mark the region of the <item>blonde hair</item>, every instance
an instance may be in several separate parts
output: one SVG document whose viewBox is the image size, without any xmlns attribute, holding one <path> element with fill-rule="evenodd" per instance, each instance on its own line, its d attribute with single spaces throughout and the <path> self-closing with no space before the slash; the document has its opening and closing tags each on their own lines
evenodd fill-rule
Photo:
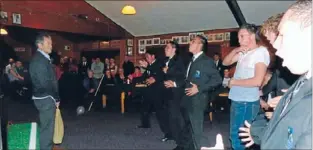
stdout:
<svg viewBox="0 0 313 150">
<path fill-rule="evenodd" d="M 272 16 L 265 21 L 263 23 L 261 28 L 261 32 L 264 36 L 265 35 L 267 31 L 272 31 L 270 32 L 278 33 L 278 26 L 284 14 L 285 13 L 280 13 L 278 14 L 277 14 L 273 16 Z"/>
</svg>

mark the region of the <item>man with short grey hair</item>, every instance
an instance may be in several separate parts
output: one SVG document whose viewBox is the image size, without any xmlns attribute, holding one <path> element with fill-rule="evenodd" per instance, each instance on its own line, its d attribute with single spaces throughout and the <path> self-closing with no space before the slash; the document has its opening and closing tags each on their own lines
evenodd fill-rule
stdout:
<svg viewBox="0 0 313 150">
<path fill-rule="evenodd" d="M 40 149 L 45 150 L 51 150 L 53 146 L 54 125 L 55 121 L 55 113 L 56 109 L 59 105 L 60 100 L 58 90 L 58 84 L 55 72 L 49 56 L 52 50 L 52 43 L 51 36 L 46 33 L 41 33 L 36 37 L 36 41 L 35 43 L 38 49 L 36 53 L 30 62 L 29 71 L 33 87 L 33 95 L 32 99 L 34 100 L 35 105 L 39 112 L 40 122 Z"/>
</svg>

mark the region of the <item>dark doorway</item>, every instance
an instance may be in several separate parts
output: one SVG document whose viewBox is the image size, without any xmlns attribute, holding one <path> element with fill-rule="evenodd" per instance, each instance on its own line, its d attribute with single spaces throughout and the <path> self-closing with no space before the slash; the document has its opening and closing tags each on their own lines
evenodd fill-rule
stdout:
<svg viewBox="0 0 313 150">
<path fill-rule="evenodd" d="M 221 55 L 221 46 L 218 44 L 209 44 L 208 47 L 208 51 L 206 52 L 207 56 L 213 59 L 214 54 L 217 53 Z"/>
<path fill-rule="evenodd" d="M 105 59 L 106 58 L 114 58 L 116 63 L 119 64 L 119 61 L 120 51 L 115 49 L 110 49 L 112 50 L 99 50 L 85 51 L 81 52 L 81 57 L 83 56 L 87 58 L 87 61 L 91 62 L 92 58 L 96 58 L 98 57 L 100 58 L 103 63 Z"/>
<path fill-rule="evenodd" d="M 17 60 L 17 56 L 15 51 L 14 50 L 10 45 L 6 43 L 4 39 L 1 39 L 1 38 L 5 38 L 4 37 L 0 37 L 0 61 L 1 66 L 0 66 L 1 68 L 5 66 L 6 64 L 7 63 L 8 63 L 9 58 L 14 58 L 12 59 Z"/>
</svg>

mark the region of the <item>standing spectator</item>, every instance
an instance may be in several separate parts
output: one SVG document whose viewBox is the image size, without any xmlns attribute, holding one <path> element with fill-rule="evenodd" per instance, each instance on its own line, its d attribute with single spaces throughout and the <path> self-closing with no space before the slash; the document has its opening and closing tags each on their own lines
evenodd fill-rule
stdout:
<svg viewBox="0 0 313 150">
<path fill-rule="evenodd" d="M 238 135 L 239 129 L 243 124 L 245 120 L 250 122 L 255 119 L 259 111 L 260 104 L 259 99 L 260 99 L 259 90 L 263 80 L 266 73 L 267 68 L 270 62 L 270 58 L 268 50 L 264 47 L 257 44 L 258 40 L 256 37 L 257 27 L 251 24 L 246 24 L 241 26 L 238 34 L 239 39 L 240 47 L 234 49 L 224 58 L 223 65 L 229 66 L 236 62 L 237 62 L 236 70 L 233 78 L 229 82 L 230 91 L 229 94 L 229 99 L 231 100 L 230 133 L 232 148 L 236 150 L 243 150 L 245 147 L 241 143 L 240 139 Z"/>
<path fill-rule="evenodd" d="M 129 56 L 125 56 L 125 60 L 123 64 L 124 74 L 126 76 L 127 76 L 133 73 L 134 71 L 134 66 L 133 62 L 130 61 L 128 57 Z"/>
<path fill-rule="evenodd" d="M 98 86 L 99 82 L 100 82 L 101 78 L 103 75 L 104 69 L 104 65 L 100 60 L 100 58 L 96 58 L 96 60 L 93 64 L 92 62 L 91 69 L 92 70 L 94 74 L 94 78 L 96 79 L 97 83 L 96 85 Z"/>
<path fill-rule="evenodd" d="M 41 33 L 36 37 L 36 41 L 35 43 L 38 49 L 35 55 L 32 59 L 30 63 L 29 70 L 33 87 L 33 96 L 32 98 L 39 112 L 40 122 L 40 149 L 45 150 L 52 150 L 53 144 L 54 125 L 55 121 L 55 115 L 56 107 L 58 107 L 60 102 L 58 90 L 58 84 L 53 66 L 50 61 L 51 61 L 49 55 L 52 50 L 52 40 L 50 35 L 46 33 Z"/>
</svg>

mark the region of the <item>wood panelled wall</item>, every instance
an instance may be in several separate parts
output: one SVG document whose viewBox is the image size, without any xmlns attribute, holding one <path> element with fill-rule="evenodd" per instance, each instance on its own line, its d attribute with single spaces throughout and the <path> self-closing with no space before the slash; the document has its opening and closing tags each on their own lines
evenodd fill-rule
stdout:
<svg viewBox="0 0 313 150">
<path fill-rule="evenodd" d="M 70 1 L 72 0 L 64 1 L 16 1 L 0 0 L 1 6 L 3 11 L 7 12 L 8 16 L 8 21 L 4 24 L 10 25 L 26 27 L 31 28 L 65 32 L 75 33 L 99 36 L 110 35 L 111 38 L 133 37 L 132 35 L 120 26 L 91 6 L 83 0 Z M 12 17 L 13 13 L 21 14 L 21 24 L 12 24 Z M 84 19 L 77 17 L 82 14 L 82 9 L 85 14 L 88 14 L 88 18 Z"/>
<path fill-rule="evenodd" d="M 144 55 L 138 53 L 139 46 L 138 45 L 138 41 L 144 39 L 160 38 L 161 40 L 164 39 L 172 39 L 172 37 L 177 36 L 188 36 L 190 32 L 185 32 L 183 33 L 175 33 L 159 35 L 147 36 L 137 37 L 133 39 L 133 56 L 130 56 L 131 60 L 136 64 L 137 64 L 139 60 L 144 58 Z M 224 58 L 228 53 L 231 49 L 233 49 L 230 45 L 229 41 L 223 41 L 221 42 L 211 42 L 208 44 L 212 44 L 217 45 L 218 43 L 221 47 L 220 53 L 222 58 Z M 214 30 L 198 31 L 196 32 L 204 32 L 204 34 L 211 34 L 222 33 L 235 31 L 239 30 L 235 28 L 232 29 L 218 29 Z M 192 33 L 194 33 L 193 31 Z"/>
</svg>

